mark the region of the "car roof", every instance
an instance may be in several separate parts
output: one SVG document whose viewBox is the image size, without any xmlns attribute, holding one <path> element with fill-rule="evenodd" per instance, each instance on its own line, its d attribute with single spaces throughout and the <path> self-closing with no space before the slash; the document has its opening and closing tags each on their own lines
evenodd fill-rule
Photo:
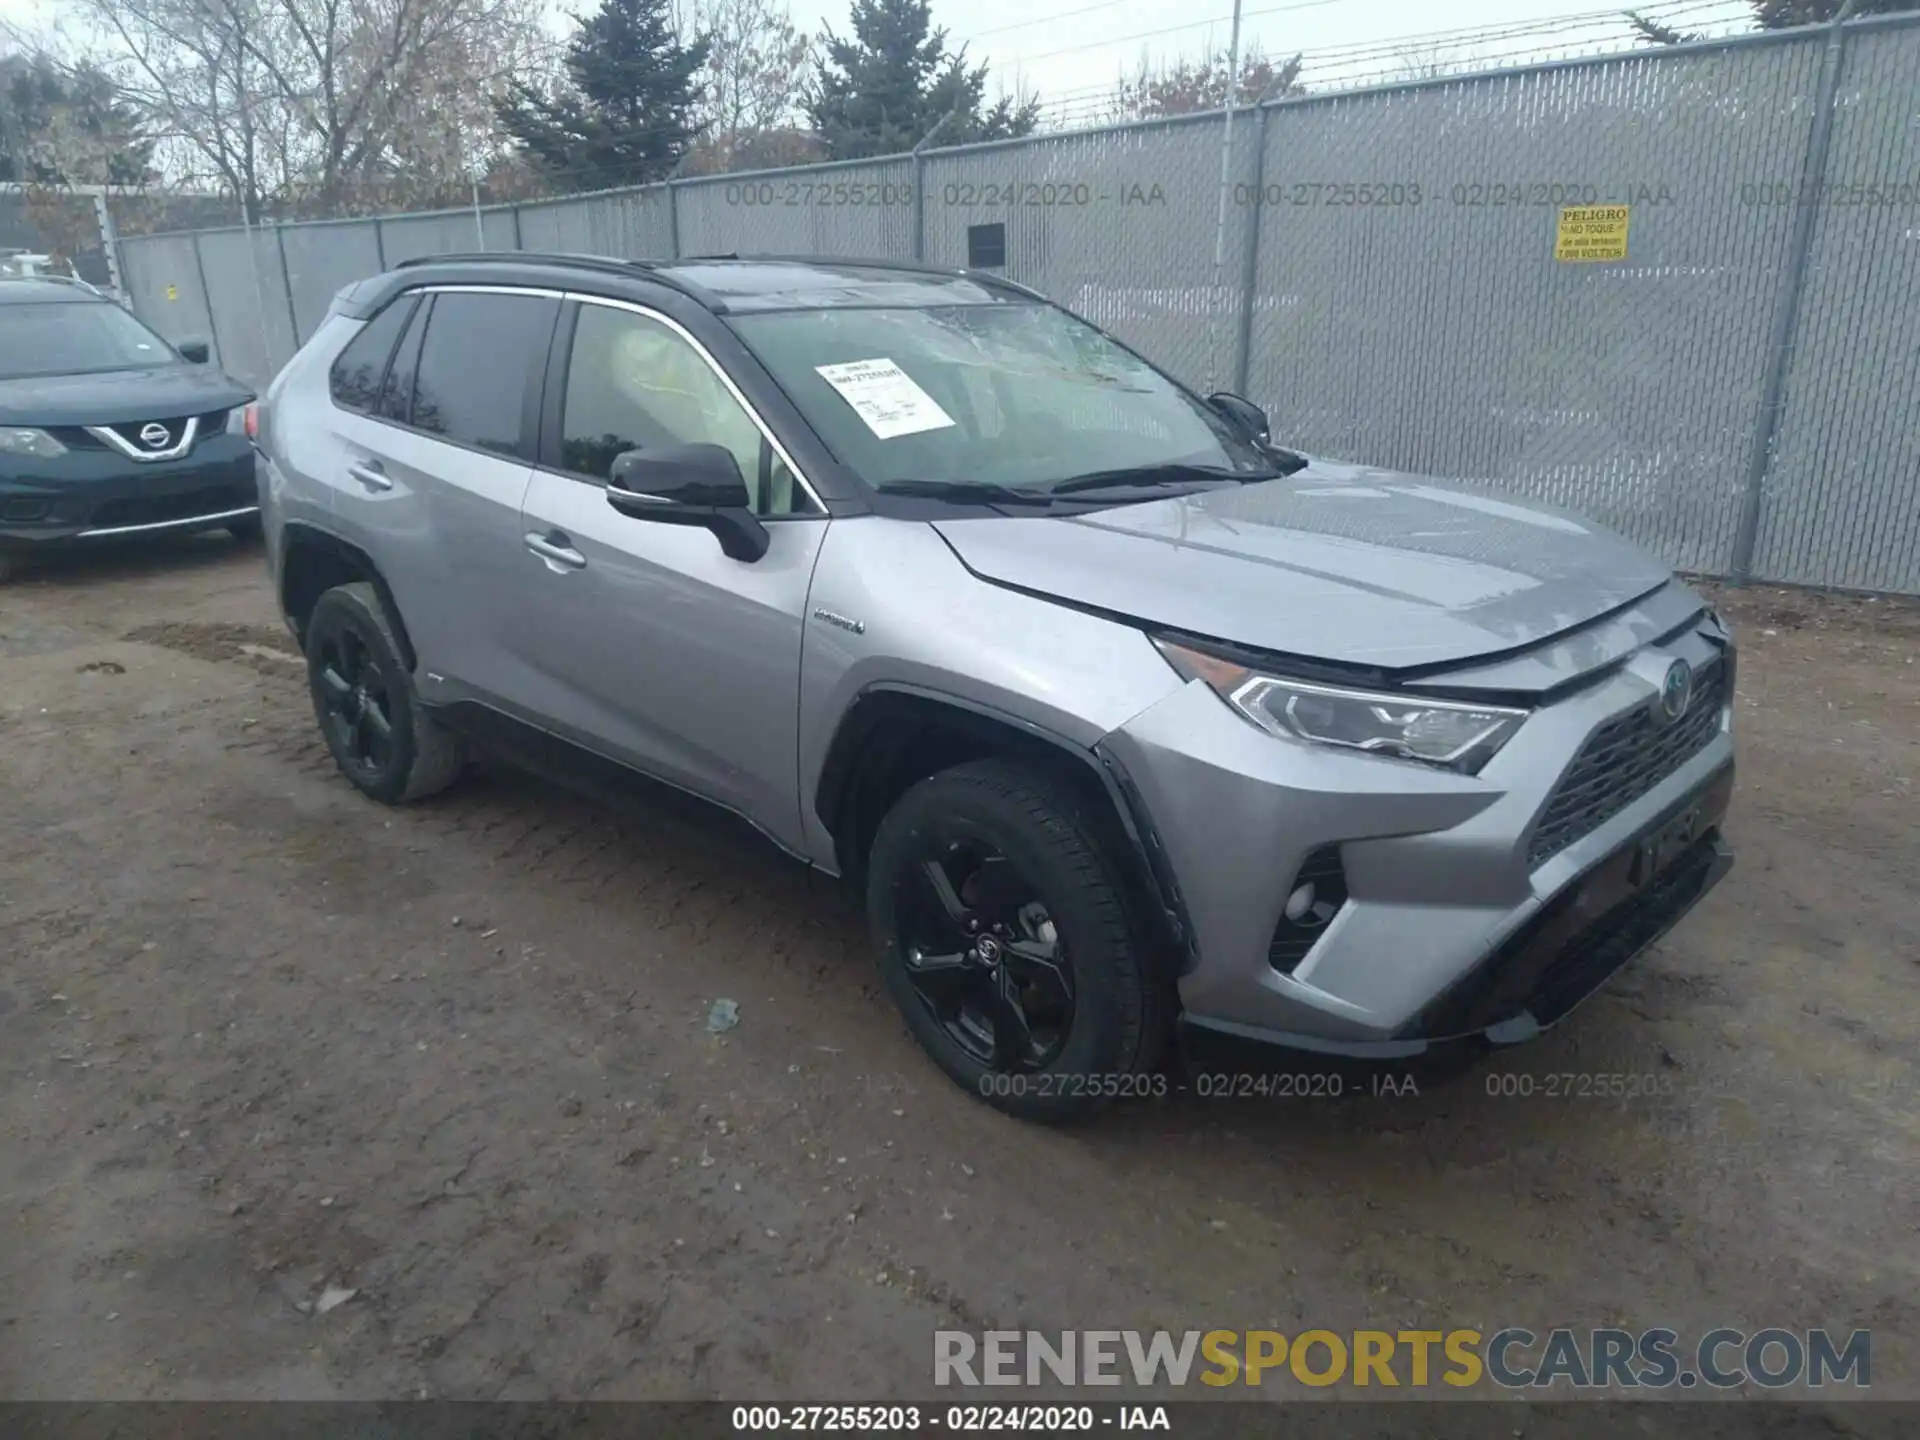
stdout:
<svg viewBox="0 0 1920 1440">
<path fill-rule="evenodd" d="M 526 283 L 542 272 L 548 283 L 583 283 L 592 279 L 615 279 L 663 286 L 690 298 L 715 314 L 829 309 L 1027 303 L 1042 297 L 995 274 L 894 261 L 803 256 L 716 256 L 653 260 L 557 253 L 504 251 L 420 257 L 403 263 L 370 288 L 382 303 L 399 285 L 498 278 L 500 284 Z M 375 297 L 352 286 L 351 314 Z"/>
<path fill-rule="evenodd" d="M 0 305 L 23 304 L 102 303 L 104 298 L 84 284 L 59 277 L 0 277 Z"/>
</svg>

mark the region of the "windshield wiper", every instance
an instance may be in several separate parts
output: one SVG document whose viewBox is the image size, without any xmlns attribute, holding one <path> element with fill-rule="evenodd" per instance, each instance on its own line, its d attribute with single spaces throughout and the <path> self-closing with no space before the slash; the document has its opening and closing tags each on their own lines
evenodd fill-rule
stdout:
<svg viewBox="0 0 1920 1440">
<path fill-rule="evenodd" d="M 1048 486 L 1045 494 L 1056 495 L 1107 489 L 1158 488 L 1183 482 L 1216 481 L 1251 483 L 1280 477 L 1284 472 L 1279 470 L 1242 472 L 1187 464 L 1160 464 L 1087 473 L 1062 480 Z"/>
<path fill-rule="evenodd" d="M 1043 491 L 1022 490 L 990 482 L 976 481 L 929 479 L 897 479 L 884 482 L 877 487 L 881 493 L 951 501 L 961 503 L 1003 504 L 1046 507 L 1051 504 L 1050 495 Z"/>
</svg>

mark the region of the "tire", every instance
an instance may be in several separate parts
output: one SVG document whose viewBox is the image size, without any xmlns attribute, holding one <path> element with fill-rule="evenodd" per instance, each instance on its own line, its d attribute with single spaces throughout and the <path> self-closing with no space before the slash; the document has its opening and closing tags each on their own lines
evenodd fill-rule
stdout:
<svg viewBox="0 0 1920 1440">
<path fill-rule="evenodd" d="M 884 981 L 915 1037 L 950 1078 L 980 1099 L 1019 1118 L 1056 1121 L 1088 1115 L 1115 1098 L 1151 1093 L 1166 1032 L 1170 987 L 1152 963 L 1150 943 L 1125 899 L 1122 871 L 1075 791 L 1038 768 L 997 759 L 962 764 L 913 785 L 883 818 L 870 851 L 866 904 Z M 998 966 L 982 966 L 980 935 L 997 936 Z M 1010 1001 L 1020 1008 L 1012 1023 L 1003 1020 Z M 947 876 L 945 892 L 927 862 Z"/>
<path fill-rule="evenodd" d="M 261 518 L 257 514 L 251 517 L 231 522 L 224 527 L 233 540 L 243 544 L 255 543 L 263 537 L 263 526 Z"/>
<path fill-rule="evenodd" d="M 321 731 L 342 774 L 368 797 L 391 806 L 417 800 L 446 789 L 462 773 L 465 757 L 461 738 L 438 722 L 417 702 L 405 664 L 379 597 L 370 583 L 356 583 L 333 588 L 320 597 L 307 623 L 305 644 L 310 690 Z"/>
</svg>

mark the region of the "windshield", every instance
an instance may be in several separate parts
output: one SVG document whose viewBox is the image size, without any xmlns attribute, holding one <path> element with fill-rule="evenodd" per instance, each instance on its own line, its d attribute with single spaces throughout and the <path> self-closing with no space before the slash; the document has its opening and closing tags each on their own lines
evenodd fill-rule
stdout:
<svg viewBox="0 0 1920 1440">
<path fill-rule="evenodd" d="M 155 368 L 177 361 L 169 346 L 116 304 L 98 301 L 63 303 L 0 304 L 0 380 L 127 369 Z"/>
<path fill-rule="evenodd" d="M 913 481 L 952 482 L 1039 491 L 1071 477 L 1178 465 L 1235 475 L 1269 473 L 1273 465 L 1221 417 L 1139 359 L 1065 312 L 1039 303 L 799 311 L 735 317 L 734 328 L 795 402 L 835 456 L 875 487 Z"/>
</svg>

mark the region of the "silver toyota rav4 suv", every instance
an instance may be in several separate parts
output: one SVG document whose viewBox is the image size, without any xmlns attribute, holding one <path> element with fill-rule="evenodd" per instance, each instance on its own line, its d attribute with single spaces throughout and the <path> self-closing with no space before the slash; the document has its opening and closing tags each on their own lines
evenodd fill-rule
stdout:
<svg viewBox="0 0 1920 1440">
<path fill-rule="evenodd" d="M 1380 1062 L 1525 1040 L 1561 1018 L 1692 906 L 1730 865 L 1719 831 L 1732 786 L 1733 645 L 1719 618 L 1657 561 L 1580 518 L 1428 479 L 1302 457 L 1276 445 L 1257 406 L 1231 394 L 1199 398 L 1127 347 L 1027 289 L 990 275 L 868 262 L 720 259 L 654 263 L 524 254 L 434 258 L 347 287 L 257 414 L 261 496 L 278 596 L 307 657 L 319 724 L 344 776 L 377 801 L 411 801 L 453 782 L 477 732 L 641 773 L 737 812 L 784 850 L 860 888 L 887 986 L 918 1040 L 953 1079 L 1009 1112 L 1048 1118 L 1163 1087 L 1162 1047 L 1278 1048 Z"/>
</svg>

